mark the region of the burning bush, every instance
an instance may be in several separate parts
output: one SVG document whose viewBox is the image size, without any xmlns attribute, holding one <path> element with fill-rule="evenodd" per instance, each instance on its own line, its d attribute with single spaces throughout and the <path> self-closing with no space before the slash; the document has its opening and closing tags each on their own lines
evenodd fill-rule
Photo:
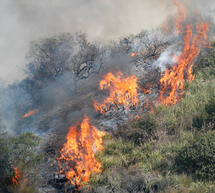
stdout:
<svg viewBox="0 0 215 193">
<path fill-rule="evenodd" d="M 138 87 L 137 82 L 137 77 L 133 75 L 127 77 L 122 74 L 124 73 L 119 72 L 115 75 L 111 72 L 104 76 L 104 79 L 100 81 L 100 90 L 104 90 L 108 89 L 109 91 L 109 96 L 104 100 L 103 104 L 100 104 L 96 102 L 94 102 L 94 108 L 102 113 L 104 113 L 109 110 L 110 110 L 111 106 L 113 106 L 113 108 L 122 106 L 127 109 L 129 109 L 129 107 L 137 105 L 139 102 L 137 90 Z"/>
<path fill-rule="evenodd" d="M 95 152 L 103 149 L 102 142 L 102 138 L 104 133 L 98 130 L 89 122 L 89 119 L 86 115 L 82 123 L 77 123 L 75 127 L 70 127 L 69 132 L 67 136 L 67 141 L 62 149 L 60 153 L 61 153 L 60 157 L 58 158 L 58 162 L 61 170 L 60 172 L 65 174 L 70 183 L 74 185 L 79 188 L 80 185 L 89 181 L 91 174 L 96 173 L 100 173 L 101 171 L 102 165 L 96 160 L 95 156 Z"/>
</svg>

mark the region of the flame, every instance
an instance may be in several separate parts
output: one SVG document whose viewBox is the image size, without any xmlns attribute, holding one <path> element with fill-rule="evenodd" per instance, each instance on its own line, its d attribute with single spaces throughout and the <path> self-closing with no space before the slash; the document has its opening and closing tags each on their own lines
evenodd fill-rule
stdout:
<svg viewBox="0 0 215 193">
<path fill-rule="evenodd" d="M 144 89 L 143 92 L 145 94 L 150 94 L 152 91 L 149 89 Z"/>
<path fill-rule="evenodd" d="M 145 51 L 139 52 L 131 52 L 131 57 L 139 56 L 143 55 L 147 53 L 146 49 Z"/>
<path fill-rule="evenodd" d="M 133 52 L 131 54 L 132 57 L 136 56 L 136 54 L 137 53 Z"/>
<path fill-rule="evenodd" d="M 162 104 L 175 104 L 180 99 L 183 94 L 183 92 L 185 85 L 185 79 L 189 81 L 189 82 L 193 80 L 194 76 L 192 70 L 194 62 L 195 57 L 198 56 L 202 46 L 206 47 L 207 41 L 207 33 L 209 29 L 209 24 L 207 23 L 202 23 L 200 24 L 195 26 L 196 30 L 195 35 L 192 29 L 192 25 L 187 25 L 186 28 L 186 32 L 184 38 L 184 46 L 182 54 L 179 56 L 175 56 L 176 65 L 175 63 L 171 68 L 167 68 L 164 74 L 160 80 L 161 87 L 161 91 L 160 95 L 159 100 Z M 181 25 L 177 24 L 180 22 L 176 22 L 176 26 L 181 27 Z M 179 10 L 183 10 L 180 4 Z M 165 97 L 166 93 L 168 93 L 167 96 L 166 95 Z"/>
<path fill-rule="evenodd" d="M 67 178 L 71 184 L 78 186 L 82 183 L 86 183 L 89 181 L 91 174 L 95 173 L 99 173 L 102 171 L 102 167 L 101 163 L 96 160 L 95 156 L 95 152 L 104 149 L 102 145 L 103 141 L 102 137 L 104 136 L 104 132 L 97 130 L 93 125 L 89 123 L 89 118 L 85 115 L 82 123 L 78 123 L 74 126 L 71 126 L 67 135 L 67 140 L 60 152 L 61 154 L 58 160 L 59 165 L 61 169 L 60 173 L 65 173 Z"/>
<path fill-rule="evenodd" d="M 136 106 L 139 102 L 137 90 L 138 86 L 137 81 L 137 77 L 133 75 L 128 77 L 124 76 L 122 72 L 118 72 L 115 76 L 113 73 L 109 72 L 109 73 L 105 75 L 103 80 L 100 81 L 100 90 L 104 90 L 109 89 L 109 96 L 104 100 L 103 104 L 100 104 L 95 101 L 94 104 L 94 108 L 102 113 L 104 113 L 109 110 L 111 106 L 116 107 L 120 106 L 124 106 L 127 109 L 132 106 Z"/>
<path fill-rule="evenodd" d="M 20 174 L 18 168 L 17 167 L 13 167 L 14 173 L 14 177 L 12 177 L 12 181 L 13 185 L 18 185 L 19 183 Z"/>
<path fill-rule="evenodd" d="M 23 119 L 31 116 L 37 113 L 37 110 L 30 110 L 30 111 L 23 115 L 22 117 Z"/>
</svg>

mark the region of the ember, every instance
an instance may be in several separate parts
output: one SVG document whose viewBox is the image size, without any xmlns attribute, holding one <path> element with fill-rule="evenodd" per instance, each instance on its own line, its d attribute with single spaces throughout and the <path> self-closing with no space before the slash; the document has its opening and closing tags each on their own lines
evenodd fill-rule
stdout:
<svg viewBox="0 0 215 193">
<path fill-rule="evenodd" d="M 22 117 L 23 119 L 31 116 L 37 113 L 37 111 L 35 110 L 30 110 L 30 111 L 23 115 Z"/>
<path fill-rule="evenodd" d="M 99 173 L 102 171 L 102 167 L 101 163 L 96 160 L 95 155 L 96 151 L 104 149 L 102 145 L 103 141 L 102 137 L 104 136 L 104 132 L 97 130 L 89 121 L 89 119 L 86 115 L 82 123 L 76 123 L 76 125 L 69 128 L 69 132 L 67 135 L 67 140 L 60 152 L 61 155 L 58 159 L 59 166 L 61 169 L 60 173 L 65 173 L 67 178 L 70 182 L 72 184 L 79 187 L 82 183 L 86 183 L 89 181 L 91 174 L 95 173 Z"/>
<path fill-rule="evenodd" d="M 115 75 L 111 72 L 106 75 L 105 75 L 103 80 L 100 81 L 100 90 L 110 89 L 109 90 L 109 96 L 105 99 L 103 103 L 101 104 L 94 102 L 94 108 L 102 113 L 104 113 L 109 110 L 111 106 L 118 107 L 118 106 L 122 106 L 128 109 L 129 107 L 137 105 L 139 102 L 137 90 L 138 87 L 137 82 L 137 77 L 133 75 L 128 77 L 124 76 L 122 72 L 119 72 Z"/>
</svg>

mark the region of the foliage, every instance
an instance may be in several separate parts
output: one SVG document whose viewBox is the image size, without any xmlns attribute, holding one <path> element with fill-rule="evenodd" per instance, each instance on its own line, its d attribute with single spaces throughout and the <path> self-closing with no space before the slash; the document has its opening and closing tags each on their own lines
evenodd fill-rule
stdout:
<svg viewBox="0 0 215 193">
<path fill-rule="evenodd" d="M 195 73 L 200 72 L 201 72 L 204 78 L 204 79 L 213 78 L 215 77 L 214 69 L 215 67 L 215 42 L 212 42 L 211 47 L 212 48 L 206 49 L 206 51 L 201 53 L 201 55 L 195 65 L 194 70 Z"/>
<path fill-rule="evenodd" d="M 27 66 L 28 68 L 28 73 L 36 82 L 39 81 L 43 82 L 44 81 L 53 80 L 67 71 L 72 71 L 78 75 L 80 69 L 80 65 L 89 61 L 93 61 L 96 56 L 97 50 L 96 46 L 88 42 L 84 34 L 77 34 L 73 36 L 69 34 L 59 34 L 61 35 L 54 36 L 50 38 L 43 39 L 37 42 L 33 42 L 31 45 L 30 51 L 28 55 L 30 62 Z"/>
<path fill-rule="evenodd" d="M 11 179 L 13 175 L 13 171 L 10 165 L 9 164 L 9 149 L 8 136 L 4 134 L 1 134 L 0 139 L 0 147 L 1 145 L 0 152 L 0 185 L 0 191 L 3 191 L 7 186 L 11 184 Z"/>
<path fill-rule="evenodd" d="M 177 156 L 176 157 L 176 167 L 177 165 L 179 171 L 185 172 L 192 175 L 197 178 L 205 180 L 215 180 L 215 131 L 209 131 L 209 132 L 195 135 L 195 138 L 188 143 L 179 151 Z"/>
<path fill-rule="evenodd" d="M 200 74 L 199 74 L 194 81 L 187 86 L 183 99 L 177 104 L 169 107 L 165 106 L 161 106 L 156 109 L 156 116 L 158 116 L 163 127 L 167 130 L 169 134 L 175 134 L 181 130 L 186 129 L 193 129 L 197 128 L 202 129 L 205 123 L 209 121 L 209 113 L 206 112 L 210 109 L 207 107 L 211 105 L 215 95 L 215 79 L 205 81 Z"/>
<path fill-rule="evenodd" d="M 215 153 L 214 141 L 215 105 L 214 99 L 215 95 L 215 80 L 214 75 L 211 71 L 214 64 L 215 49 L 214 56 L 204 52 L 204 57 L 210 57 L 207 64 L 197 64 L 196 77 L 192 83 L 187 84 L 183 98 L 176 105 L 170 106 L 157 106 L 153 115 L 144 115 L 140 118 L 130 122 L 121 129 L 113 134 L 112 138 L 107 138 L 104 151 L 98 154 L 98 159 L 103 163 L 103 173 L 97 176 L 92 179 L 92 187 L 95 192 L 130 192 L 124 187 L 130 182 L 134 182 L 133 187 L 138 187 L 138 182 L 133 179 L 127 179 L 127 178 L 129 171 L 135 168 L 139 171 L 139 180 L 145 188 L 143 192 L 148 192 L 152 193 L 160 191 L 151 187 L 159 187 L 161 192 L 174 193 L 184 193 L 188 192 L 195 193 L 210 193 L 215 191 L 214 179 L 215 167 L 214 157 Z M 119 180 L 114 179 L 115 184 L 110 182 L 108 178 L 113 175 Z M 121 175 L 121 171 L 125 169 L 128 173 Z M 151 177 L 146 178 L 141 176 L 147 174 Z"/>
<path fill-rule="evenodd" d="M 121 137 L 125 140 L 132 142 L 136 145 L 140 145 L 150 141 L 152 140 L 156 140 L 158 138 L 156 134 L 157 131 L 159 126 L 158 125 L 156 120 L 154 116 L 150 114 L 144 114 L 141 118 L 135 119 L 131 122 L 126 125 L 127 129 L 124 128 L 119 130 L 116 135 L 117 136 Z"/>
<path fill-rule="evenodd" d="M 20 180 L 24 182 L 24 184 L 22 184 L 22 192 L 24 192 L 24 188 L 25 190 L 34 188 L 29 185 L 33 185 L 38 161 L 41 159 L 41 155 L 35 151 L 35 147 L 39 144 L 39 137 L 36 136 L 32 133 L 24 133 L 20 135 L 15 137 L 11 136 L 6 133 L 2 133 L 1 135 L 0 133 L 0 143 L 1 147 L 0 152 L 0 170 L 1 174 L 0 179 L 1 177 L 0 184 L 0 190 L 4 191 L 5 192 L 19 192 L 19 187 L 16 187 L 12 186 L 12 182 L 11 180 L 14 175 L 13 167 L 17 167 L 19 171 L 21 174 L 22 179 Z M 28 179 L 28 183 L 24 179 Z"/>
</svg>

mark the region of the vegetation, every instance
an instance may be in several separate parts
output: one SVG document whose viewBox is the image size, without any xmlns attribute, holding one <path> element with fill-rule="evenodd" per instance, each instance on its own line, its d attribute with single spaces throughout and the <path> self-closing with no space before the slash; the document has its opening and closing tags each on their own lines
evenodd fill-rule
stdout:
<svg viewBox="0 0 215 193">
<path fill-rule="evenodd" d="M 20 135 L 16 137 L 11 136 L 6 133 L 1 133 L 0 136 L 0 174 L 1 172 L 0 179 L 0 192 L 6 192 L 4 193 L 10 192 L 31 193 L 35 192 L 34 187 L 35 175 L 37 171 L 37 166 L 38 162 L 41 158 L 41 155 L 35 151 L 35 147 L 39 144 L 39 138 L 31 133 L 25 133 Z M 13 184 L 12 179 L 15 175 L 14 170 L 15 166 L 18 170 L 20 175 L 18 180 L 18 184 Z"/>
<path fill-rule="evenodd" d="M 209 131 L 209 132 L 198 135 L 188 143 L 179 151 L 177 156 L 176 157 L 176 163 L 177 167 L 179 167 L 181 172 L 182 171 L 188 173 L 193 174 L 193 176 L 200 179 L 209 180 L 215 180 L 215 131 Z"/>
<path fill-rule="evenodd" d="M 206 51 L 199 59 L 195 68 L 196 78 L 192 83 L 188 83 L 183 98 L 178 104 L 171 106 L 160 106 L 156 107 L 154 114 L 145 115 L 128 123 L 112 135 L 105 140 L 105 148 L 103 152 L 98 154 L 98 159 L 103 163 L 103 173 L 92 177 L 91 184 L 89 192 L 123 192 L 128 193 L 144 192 L 148 193 L 161 192 L 177 193 L 181 192 L 198 193 L 209 193 L 215 192 L 215 133 L 214 129 L 215 127 L 215 76 L 214 72 L 215 64 L 215 44 L 213 44 L 213 48 Z"/>
<path fill-rule="evenodd" d="M 171 106 L 157 106 L 154 110 L 154 114 L 144 114 L 140 117 L 129 122 L 105 138 L 105 150 L 97 154 L 98 160 L 103 164 L 103 172 L 98 175 L 92 176 L 90 185 L 82 192 L 97 193 L 105 192 L 116 193 L 136 193 L 140 192 L 149 193 L 161 192 L 170 193 L 210 193 L 215 192 L 215 113 L 215 76 L 214 72 L 215 64 L 215 43 L 212 48 L 204 52 L 195 68 L 196 77 L 193 82 L 187 84 L 184 96 L 178 104 Z M 30 77 L 26 79 L 22 83 L 23 88 L 29 91 L 33 88 L 32 95 L 45 87 L 48 82 L 56 79 L 62 75 L 64 71 L 69 71 L 75 74 L 80 78 L 83 74 L 82 70 L 90 70 L 92 62 L 90 61 L 95 60 L 95 55 L 97 48 L 87 42 L 84 36 L 80 35 L 75 38 L 65 35 L 48 39 L 32 45 L 30 56 L 31 62 L 28 66 Z M 37 152 L 37 147 L 39 143 L 39 138 L 31 133 L 25 133 L 15 137 L 1 132 L 0 137 L 0 192 L 10 193 L 13 192 L 32 193 L 36 192 L 35 187 L 34 180 L 37 173 L 37 165 L 42 156 Z M 69 48 L 72 53 L 77 53 L 71 56 L 69 51 L 69 53 L 62 52 L 64 46 L 69 46 L 68 41 L 72 41 L 76 45 L 77 41 L 82 43 L 80 47 Z M 14 167 L 18 168 L 20 172 L 20 184 L 15 187 L 12 183 L 12 178 L 14 175 Z M 34 101 L 41 102 L 38 96 L 35 95 Z M 88 56 L 88 50 L 93 50 Z M 71 62 L 75 66 L 70 66 Z"/>
</svg>

